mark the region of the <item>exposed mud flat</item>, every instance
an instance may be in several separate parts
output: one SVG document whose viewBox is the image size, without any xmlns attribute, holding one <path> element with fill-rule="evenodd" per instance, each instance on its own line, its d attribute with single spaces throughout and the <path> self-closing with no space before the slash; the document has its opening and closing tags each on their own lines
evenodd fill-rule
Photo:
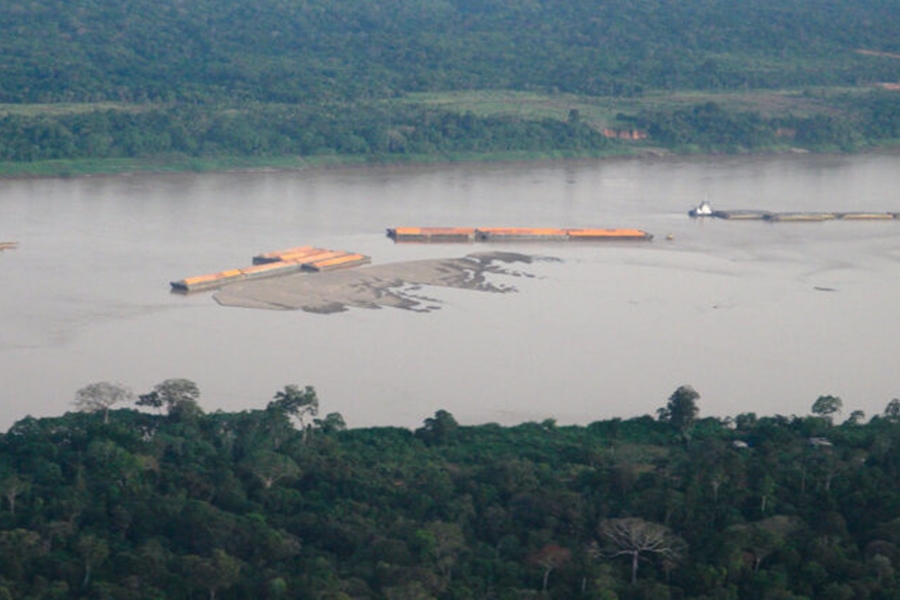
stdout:
<svg viewBox="0 0 900 600">
<path fill-rule="evenodd" d="M 352 307 L 373 309 L 387 307 L 426 312 L 440 308 L 440 301 L 424 295 L 424 286 L 447 287 L 485 292 L 504 293 L 517 291 L 513 285 L 500 282 L 493 276 L 530 277 L 534 275 L 510 267 L 516 263 L 531 263 L 535 258 L 524 254 L 496 251 L 474 253 L 458 258 L 409 261 L 315 274 L 300 274 L 232 284 L 214 294 L 215 301 L 224 306 L 277 310 L 302 310 L 308 312 L 325 314 L 345 311 Z"/>
</svg>

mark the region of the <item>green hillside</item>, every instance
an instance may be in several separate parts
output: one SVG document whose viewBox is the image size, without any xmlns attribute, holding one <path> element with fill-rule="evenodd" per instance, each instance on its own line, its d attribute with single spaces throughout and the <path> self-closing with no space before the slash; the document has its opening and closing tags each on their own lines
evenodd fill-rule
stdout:
<svg viewBox="0 0 900 600">
<path fill-rule="evenodd" d="M 677 108 L 664 101 L 672 94 L 699 94 L 698 107 L 711 100 L 739 121 L 745 118 L 719 98 L 753 93 L 785 119 L 808 118 L 811 96 L 818 99 L 816 112 L 841 123 L 812 123 L 821 134 L 800 139 L 800 145 L 850 148 L 862 142 L 896 139 L 898 93 L 876 93 L 878 86 L 900 82 L 900 1 L 772 0 L 614 1 L 396 0 L 390 1 L 258 0 L 252 3 L 229 0 L 88 0 L 80 2 L 36 0 L 1 3 L 0 21 L 0 161 L 27 162 L 66 159 L 311 155 L 397 156 L 509 151 L 528 152 L 595 153 L 616 151 L 598 133 L 603 126 L 621 126 L 614 116 L 641 117 L 637 125 L 648 129 L 667 120 Z M 521 98 L 523 94 L 566 105 L 562 116 L 522 114 L 518 101 L 505 102 L 497 113 L 485 117 L 472 110 L 468 122 L 456 122 L 469 108 L 418 100 L 487 92 Z M 665 147 L 720 151 L 776 147 L 785 141 L 737 126 L 737 140 L 664 134 L 655 138 Z M 619 109 L 601 119 L 569 119 L 571 110 L 591 116 L 597 103 Z M 766 122 L 770 131 L 803 128 L 802 122 Z"/>
<path fill-rule="evenodd" d="M 211 98 L 250 99 L 266 102 L 314 102 L 323 100 L 385 98 L 411 92 L 483 89 L 548 90 L 590 95 L 635 95 L 650 90 L 778 88 L 808 86 L 850 86 L 898 79 L 900 47 L 900 2 L 888 0 L 837 1 L 833 0 L 692 0 L 687 2 L 574 0 L 565 3 L 541 1 L 401 0 L 378 2 L 370 0 L 261 0 L 251 3 L 234 0 L 96 0 L 84 2 L 41 1 L 4 3 L 0 8 L 1 102 L 130 101 Z"/>
</svg>

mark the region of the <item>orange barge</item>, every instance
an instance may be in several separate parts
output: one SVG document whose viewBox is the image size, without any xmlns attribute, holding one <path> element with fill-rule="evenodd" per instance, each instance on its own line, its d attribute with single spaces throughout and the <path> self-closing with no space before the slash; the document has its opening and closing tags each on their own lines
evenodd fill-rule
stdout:
<svg viewBox="0 0 900 600">
<path fill-rule="evenodd" d="M 399 227 L 387 230 L 387 236 L 397 242 L 401 242 L 446 243 L 450 242 L 461 243 L 472 242 L 475 237 L 475 229 L 464 227 Z"/>
<path fill-rule="evenodd" d="M 565 229 L 552 228 L 528 228 L 522 227 L 502 228 L 497 227 L 493 228 L 477 228 L 475 234 L 476 240 L 489 242 L 502 241 L 564 241 L 568 239 L 567 234 Z"/>
<path fill-rule="evenodd" d="M 370 257 L 361 254 L 310 247 L 300 247 L 282 251 L 266 253 L 253 257 L 253 266 L 193 277 L 170 282 L 173 291 L 182 292 L 191 292 L 215 289 L 231 283 L 301 272 L 320 272 L 353 267 L 370 263 Z"/>
<path fill-rule="evenodd" d="M 482 228 L 447 227 L 400 227 L 387 230 L 387 235 L 396 242 L 490 242 L 544 241 L 595 240 L 651 240 L 653 235 L 638 229 L 555 228 L 505 227 Z"/>
<path fill-rule="evenodd" d="M 595 240 L 651 240 L 653 236 L 647 232 L 637 229 L 567 229 L 567 235 L 569 240 L 584 240 L 588 241 Z"/>
<path fill-rule="evenodd" d="M 309 262 L 305 262 L 302 266 L 303 271 L 321 272 L 358 266 L 370 263 L 370 257 L 360 254 L 341 254 L 343 255 L 326 258 L 322 258 Z"/>
<path fill-rule="evenodd" d="M 254 265 L 264 264 L 281 261 L 288 260 L 288 257 L 292 258 L 301 258 L 317 252 L 325 252 L 326 250 L 309 246 L 302 246 L 284 250 L 268 252 L 254 256 L 252 259 Z"/>
</svg>

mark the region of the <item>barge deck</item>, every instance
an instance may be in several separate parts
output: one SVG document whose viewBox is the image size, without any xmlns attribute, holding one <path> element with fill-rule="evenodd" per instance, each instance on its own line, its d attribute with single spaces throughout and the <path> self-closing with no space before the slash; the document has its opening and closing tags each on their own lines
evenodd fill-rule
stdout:
<svg viewBox="0 0 900 600">
<path fill-rule="evenodd" d="M 460 228 L 456 227 L 399 227 L 387 229 L 387 236 L 397 242 L 451 243 L 492 242 L 569 241 L 573 240 L 590 241 L 617 240 L 650 240 L 654 237 L 647 232 L 637 229 L 561 228 L 497 227 Z"/>
<path fill-rule="evenodd" d="M 185 293 L 215 289 L 231 283 L 278 276 L 302 272 L 310 272 L 315 273 L 363 265 L 370 263 L 370 257 L 356 253 L 323 249 L 309 246 L 304 246 L 281 251 L 272 252 L 258 255 L 252 258 L 253 266 L 228 270 L 169 282 L 173 291 Z"/>
</svg>

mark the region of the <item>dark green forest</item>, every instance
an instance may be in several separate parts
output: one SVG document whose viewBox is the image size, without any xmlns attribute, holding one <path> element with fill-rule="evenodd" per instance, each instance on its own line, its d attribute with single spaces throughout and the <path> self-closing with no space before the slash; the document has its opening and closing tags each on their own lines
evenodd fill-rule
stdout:
<svg viewBox="0 0 900 600">
<path fill-rule="evenodd" d="M 503 0 L 394 0 L 386 3 L 367 0 L 262 0 L 252 3 L 231 0 L 79 0 L 12 1 L 0 6 L 1 102 L 21 103 L 89 101 L 196 101 L 207 98 L 296 103 L 386 98 L 410 92 L 467 89 L 544 89 L 590 95 L 634 95 L 650 89 L 721 89 L 850 86 L 898 79 L 900 14 L 898 0 L 754 0 L 692 0 L 688 2 L 591 0 L 507 2 Z"/>
<path fill-rule="evenodd" d="M 421 600 L 554 598 L 627 599 L 890 599 L 900 592 L 900 399 L 869 420 L 857 410 L 843 417 L 840 397 L 816 398 L 808 416 L 739 414 L 733 418 L 702 417 L 700 394 L 687 385 L 676 389 L 654 416 L 598 421 L 585 426 L 560 426 L 551 419 L 508 427 L 492 424 L 463 426 L 441 409 L 415 430 L 393 427 L 348 429 L 337 412 L 321 417 L 315 388 L 286 385 L 264 408 L 233 413 L 203 411 L 195 383 L 171 378 L 132 401 L 127 389 L 112 383 L 91 384 L 76 393 L 76 411 L 57 418 L 24 418 L 0 437 L 0 598 L 195 599 L 281 598 Z"/>
<path fill-rule="evenodd" d="M 766 0 L 614 1 L 393 0 L 389 2 L 302 0 L 192 0 L 37 0 L 30 2 L 14 0 L 0 6 L 0 161 L 18 163 L 64 159 L 268 157 L 283 156 L 353 156 L 371 159 L 500 152 L 591 154 L 634 151 L 649 145 L 678 151 L 737 152 L 799 148 L 850 151 L 899 140 L 900 94 L 888 85 L 900 83 L 900 0 Z M 519 114 L 514 105 L 489 114 L 422 103 L 421 94 L 445 94 L 479 90 L 501 90 L 541 94 L 551 102 L 571 103 L 574 109 L 553 117 Z M 784 90 L 825 95 L 817 108 L 748 109 L 716 101 L 717 94 Z M 600 135 L 604 128 L 640 127 L 650 137 L 636 147 Z M 626 108 L 621 114 L 579 115 L 578 105 L 606 98 Z M 642 99 L 689 92 L 698 94 L 696 105 L 684 107 Z"/>
</svg>

